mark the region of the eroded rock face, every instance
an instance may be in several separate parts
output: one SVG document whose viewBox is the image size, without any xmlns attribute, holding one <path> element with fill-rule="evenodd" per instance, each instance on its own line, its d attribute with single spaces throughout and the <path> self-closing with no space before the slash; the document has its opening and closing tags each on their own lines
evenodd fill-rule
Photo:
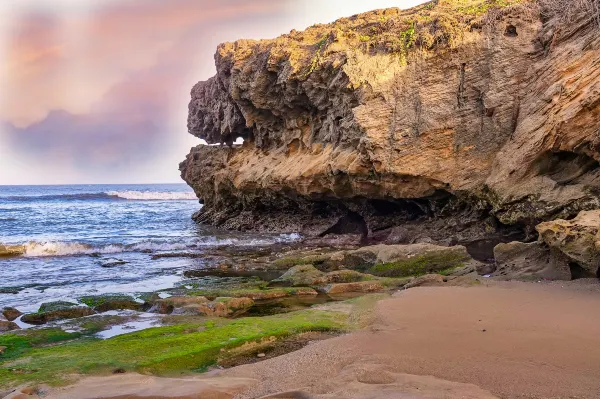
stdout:
<svg viewBox="0 0 600 399">
<path fill-rule="evenodd" d="M 576 277 L 591 277 L 595 276 L 600 278 L 600 211 L 585 211 L 578 214 L 578 216 L 571 220 L 556 220 L 549 222 L 542 223 L 536 227 L 541 239 L 548 245 L 564 254 L 571 262 L 571 269 L 581 269 L 575 272 L 581 274 Z"/>
<path fill-rule="evenodd" d="M 531 243 L 511 242 L 512 243 L 500 244 L 494 248 L 495 260 L 497 268 L 493 276 L 502 279 L 525 279 L 571 280 L 573 276 L 570 269 L 568 259 L 558 251 L 549 248 L 536 242 Z"/>
<path fill-rule="evenodd" d="M 395 9 L 374 11 L 263 41 L 242 40 L 219 45 L 215 58 L 218 75 L 193 87 L 188 124 L 190 133 L 211 143 L 230 143 L 237 137 L 245 138 L 244 146 L 195 147 L 180 167 L 183 176 L 205 205 L 195 220 L 231 229 L 284 232 L 299 231 L 312 235 L 332 233 L 357 233 L 367 236 L 399 225 L 408 226 L 408 235 L 400 231 L 389 232 L 394 243 L 412 243 L 414 222 L 426 226 L 424 239 L 439 241 L 452 232 L 451 244 L 479 241 L 498 234 L 497 243 L 522 229 L 529 232 L 541 221 L 574 215 L 581 210 L 600 207 L 598 192 L 600 188 L 600 31 L 586 18 L 560 29 L 554 19 L 542 23 L 536 6 L 512 5 L 483 17 L 453 8 L 454 1 L 444 1 L 406 11 Z M 458 26 L 460 31 L 445 31 L 446 26 Z"/>
</svg>

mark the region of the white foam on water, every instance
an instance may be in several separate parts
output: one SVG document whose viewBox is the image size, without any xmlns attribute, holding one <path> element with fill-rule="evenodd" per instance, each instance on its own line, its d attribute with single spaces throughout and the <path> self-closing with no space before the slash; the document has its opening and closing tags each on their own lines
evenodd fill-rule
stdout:
<svg viewBox="0 0 600 399">
<path fill-rule="evenodd" d="M 25 251 L 24 255 L 30 257 L 57 256 L 62 256 L 80 254 L 90 254 L 98 251 L 92 246 L 80 243 L 52 242 L 30 242 L 25 245 Z"/>
<path fill-rule="evenodd" d="M 105 193 L 113 197 L 117 197 L 122 199 L 133 200 L 140 200 L 144 201 L 155 200 L 197 200 L 195 193 L 191 192 L 156 192 L 134 191 L 110 191 Z"/>
<path fill-rule="evenodd" d="M 152 240 L 129 244 L 109 244 L 101 246 L 94 246 L 89 244 L 76 242 L 47 241 L 43 242 L 32 241 L 22 245 L 0 246 L 6 251 L 10 250 L 13 256 L 17 256 L 22 252 L 22 256 L 31 257 L 45 257 L 102 254 L 115 254 L 129 252 L 151 251 L 152 252 L 159 251 L 163 252 L 184 250 L 192 248 L 201 248 L 223 246 L 261 246 L 284 242 L 294 242 L 301 238 L 300 234 L 294 233 L 292 234 L 282 234 L 276 237 L 248 239 L 228 238 L 219 238 L 212 236 L 204 237 L 197 240 L 191 240 L 187 239 L 183 241 L 174 239 L 171 241 L 154 241 Z"/>
</svg>

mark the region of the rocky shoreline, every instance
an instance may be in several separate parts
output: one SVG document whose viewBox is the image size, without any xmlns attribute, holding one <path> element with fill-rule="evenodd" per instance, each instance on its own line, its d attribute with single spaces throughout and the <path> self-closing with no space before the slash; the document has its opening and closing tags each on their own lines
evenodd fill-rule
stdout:
<svg viewBox="0 0 600 399">
<path fill-rule="evenodd" d="M 0 362 L 1 388 L 8 389 L 23 385 L 41 387 L 72 382 L 73 375 L 117 373 L 139 373 L 163 376 L 184 375 L 268 359 L 300 348 L 313 341 L 304 334 L 316 332 L 326 338 L 365 327 L 361 314 L 368 313 L 377 301 L 394 293 L 422 287 L 467 287 L 488 286 L 498 280 L 547 281 L 591 276 L 594 269 L 572 266 L 576 259 L 584 265 L 594 265 L 595 253 L 588 247 L 600 230 L 600 217 L 597 212 L 582 212 L 577 219 L 542 224 L 539 228 L 542 238 L 539 243 L 514 242 L 495 246 L 496 261 L 481 262 L 473 258 L 465 246 L 441 246 L 427 243 L 365 246 L 348 244 L 347 236 L 339 246 L 317 246 L 314 239 L 270 247 L 245 248 L 223 247 L 203 252 L 170 253 L 170 257 L 203 257 L 206 262 L 202 269 L 185 271 L 186 279 L 173 288 L 152 293 L 112 294 L 80 297 L 77 302 L 53 302 L 43 304 L 37 312 L 24 314 L 13 308 L 3 308 L 1 322 L 0 346 L 2 351 Z M 563 263 L 546 261 L 553 252 L 552 259 L 563 258 Z M 588 251 L 578 250 L 577 244 Z"/>
</svg>

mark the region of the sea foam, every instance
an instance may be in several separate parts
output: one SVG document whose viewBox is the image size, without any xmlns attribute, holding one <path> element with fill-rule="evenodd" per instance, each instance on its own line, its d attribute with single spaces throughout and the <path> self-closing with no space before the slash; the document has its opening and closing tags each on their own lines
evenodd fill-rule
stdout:
<svg viewBox="0 0 600 399">
<path fill-rule="evenodd" d="M 41 242 L 33 241 L 23 244 L 0 245 L 0 257 L 13 257 L 17 256 L 34 257 L 44 257 L 101 254 L 114 254 L 128 252 L 164 252 L 224 246 L 264 246 L 276 243 L 296 241 L 302 237 L 297 234 L 283 234 L 273 237 L 241 239 L 235 238 L 219 238 L 212 236 L 208 236 L 198 239 L 172 240 L 168 241 L 150 240 L 127 244 L 119 244 L 119 243 L 96 246 L 85 243 L 77 242 L 49 241 Z"/>
</svg>

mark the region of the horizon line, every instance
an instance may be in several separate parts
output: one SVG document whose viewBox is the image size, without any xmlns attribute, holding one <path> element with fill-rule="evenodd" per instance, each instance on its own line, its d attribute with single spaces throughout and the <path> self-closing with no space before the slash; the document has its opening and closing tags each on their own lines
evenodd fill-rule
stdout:
<svg viewBox="0 0 600 399">
<path fill-rule="evenodd" d="M 0 187 L 19 186 L 75 186 L 96 185 L 121 185 L 125 186 L 126 185 L 160 185 L 177 184 L 188 185 L 184 182 L 164 182 L 162 183 L 68 183 L 46 184 L 0 184 Z"/>
</svg>

